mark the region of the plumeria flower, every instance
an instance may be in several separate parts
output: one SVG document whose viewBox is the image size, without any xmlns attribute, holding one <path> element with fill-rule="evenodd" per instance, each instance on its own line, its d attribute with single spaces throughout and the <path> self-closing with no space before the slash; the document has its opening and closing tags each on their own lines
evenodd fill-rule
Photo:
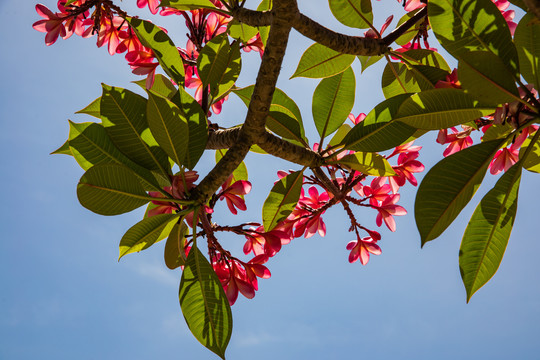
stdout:
<svg viewBox="0 0 540 360">
<path fill-rule="evenodd" d="M 420 0 L 405 0 L 404 3 L 404 9 L 409 12 L 425 6 L 426 6 L 426 4 Z M 397 1 L 401 3 L 401 0 L 399 0 Z"/>
<path fill-rule="evenodd" d="M 454 69 L 449 76 L 447 74 L 445 80 L 440 80 L 435 84 L 435 88 L 452 88 L 461 89 L 461 85 L 457 75 L 457 70 L 455 67 Z"/>
<path fill-rule="evenodd" d="M 366 185 L 359 189 L 354 188 L 360 196 L 364 196 L 370 198 L 370 203 L 376 206 L 387 198 L 391 189 L 390 185 L 386 184 L 386 177 L 377 177 L 372 180 L 370 187 Z"/>
<path fill-rule="evenodd" d="M 443 153 L 443 156 L 447 157 L 448 156 L 464 149 L 472 145 L 473 141 L 470 135 L 473 128 L 463 125 L 461 126 L 463 130 L 460 132 L 454 127 L 451 128 L 452 134 L 448 134 L 446 129 L 440 129 L 436 142 L 440 144 L 449 144 Z"/>
<path fill-rule="evenodd" d="M 417 186 L 417 180 L 413 174 L 424 171 L 425 168 L 423 164 L 415 159 L 419 156 L 418 152 L 401 153 L 398 158 L 398 166 L 394 166 L 393 169 L 397 174 L 394 176 L 388 177 L 389 183 L 393 193 L 397 193 L 398 189 L 404 185 L 406 181 L 409 181 L 413 186 Z"/>
<path fill-rule="evenodd" d="M 59 36 L 67 39 L 67 33 L 65 27 L 63 23 L 66 17 L 59 13 L 54 13 L 45 6 L 41 4 L 37 4 L 35 8 L 38 14 L 45 19 L 37 21 L 33 24 L 33 28 L 38 31 L 47 33 L 45 38 L 45 42 L 47 46 L 54 44 Z"/>
<path fill-rule="evenodd" d="M 513 10 L 505 10 L 509 7 L 510 3 L 510 2 L 506 0 L 492 0 L 492 1 L 497 7 L 503 16 L 508 25 L 510 31 L 513 37 L 516 27 L 517 29 L 517 25 L 516 23 L 512 21 L 514 19 L 515 15 L 515 11 Z"/>
<path fill-rule="evenodd" d="M 242 50 L 246 52 L 254 51 L 259 53 L 261 57 L 261 59 L 264 53 L 264 46 L 262 41 L 260 37 L 260 33 L 257 33 L 254 37 L 250 39 L 247 43 L 243 45 Z"/>
<path fill-rule="evenodd" d="M 308 190 L 309 196 L 305 196 L 302 190 L 302 192 L 297 207 L 293 212 L 294 216 L 298 219 L 295 225 L 294 237 L 300 237 L 303 233 L 305 238 L 309 238 L 318 232 L 320 236 L 325 236 L 326 232 L 326 226 L 321 217 L 324 212 L 311 212 L 324 206 L 330 199 L 330 197 L 327 192 L 323 192 L 319 195 L 318 190 L 312 185 Z"/>
<path fill-rule="evenodd" d="M 143 8 L 147 6 L 148 6 L 151 13 L 155 15 L 157 13 L 159 4 L 160 4 L 160 0 L 137 0 L 137 5 L 139 8 Z"/>
<path fill-rule="evenodd" d="M 395 232 L 396 226 L 393 216 L 402 216 L 407 214 L 407 211 L 403 207 L 396 204 L 400 197 L 400 194 L 392 194 L 385 199 L 380 206 L 373 206 L 378 212 L 376 219 L 376 224 L 380 227 L 383 221 L 386 225 L 390 231 Z"/>
<path fill-rule="evenodd" d="M 360 113 L 356 118 L 351 112 L 348 117 L 349 121 L 350 119 L 354 125 L 356 125 L 361 122 L 366 118 L 366 114 L 364 113 Z"/>
<path fill-rule="evenodd" d="M 392 15 L 388 17 L 385 22 L 382 26 L 381 29 L 378 34 L 372 29 L 367 30 L 369 31 L 364 32 L 364 36 L 368 38 L 380 38 L 389 25 L 393 19 L 393 15 Z"/>
<path fill-rule="evenodd" d="M 243 250 L 246 255 L 252 252 L 255 256 L 264 255 L 268 257 L 272 257 L 280 251 L 283 244 L 283 240 L 290 241 L 289 235 L 281 230 L 275 229 L 269 232 L 265 232 L 263 227 L 261 226 L 248 233 L 245 237 L 247 240 L 244 245 Z"/>
<path fill-rule="evenodd" d="M 194 182 L 198 179 L 198 175 L 196 171 L 185 171 L 183 177 L 180 175 L 171 176 L 171 182 L 172 186 L 164 187 L 164 190 L 174 198 L 177 199 L 187 199 L 186 189 L 188 191 L 194 187 Z M 148 212 L 147 216 L 149 217 L 161 214 L 170 214 L 174 211 L 180 210 L 180 208 L 177 204 L 163 200 L 153 200 L 152 203 L 158 207 L 151 208 Z M 155 198 L 159 198 L 166 199 L 162 193 L 158 192 L 150 191 L 149 195 Z"/>
<path fill-rule="evenodd" d="M 227 180 L 222 186 L 222 191 L 219 197 L 220 200 L 226 200 L 227 205 L 231 213 L 235 215 L 237 214 L 237 208 L 243 211 L 247 209 L 245 202 L 242 196 L 248 194 L 250 191 L 252 186 L 250 182 L 242 180 L 236 181 L 232 184 L 233 178 L 232 173 Z"/>
<path fill-rule="evenodd" d="M 496 175 L 503 171 L 505 172 L 513 165 L 519 160 L 519 149 L 512 146 L 498 150 L 490 164 L 490 174 Z"/>
<path fill-rule="evenodd" d="M 376 243 L 377 241 L 370 237 L 365 237 L 363 238 L 359 238 L 348 243 L 346 249 L 350 250 L 349 259 L 348 259 L 351 264 L 359 259 L 362 265 L 366 265 L 369 261 L 370 253 L 374 255 L 380 255 L 382 251 Z"/>
<path fill-rule="evenodd" d="M 111 17 L 112 19 L 106 16 L 102 16 L 101 21 L 100 28 L 98 34 L 97 46 L 101 47 L 106 44 L 108 44 L 108 51 L 110 55 L 114 55 L 117 51 L 117 48 L 120 43 L 120 32 L 123 30 L 127 30 L 128 26 L 124 19 L 118 16 Z"/>
</svg>

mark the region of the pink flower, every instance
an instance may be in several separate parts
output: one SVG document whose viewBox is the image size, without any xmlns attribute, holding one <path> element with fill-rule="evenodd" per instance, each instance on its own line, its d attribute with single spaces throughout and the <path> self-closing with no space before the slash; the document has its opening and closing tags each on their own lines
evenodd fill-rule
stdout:
<svg viewBox="0 0 540 360">
<path fill-rule="evenodd" d="M 377 214 L 376 221 L 377 226 L 381 227 L 383 220 L 390 231 L 395 232 L 396 226 L 393 216 L 399 216 L 406 215 L 407 211 L 403 207 L 396 204 L 400 197 L 399 193 L 388 196 L 382 203 L 380 206 L 372 206 L 377 209 L 379 213 Z"/>
<path fill-rule="evenodd" d="M 404 5 L 404 9 L 409 12 L 425 6 L 427 5 L 420 0 L 405 0 Z M 399 0 L 397 1 L 401 3 L 401 0 Z"/>
<path fill-rule="evenodd" d="M 320 196 L 315 186 L 311 186 L 308 191 L 309 196 L 304 196 L 303 190 L 296 209 L 294 210 L 292 215 L 298 218 L 295 225 L 294 237 L 300 237 L 303 233 L 305 238 L 309 238 L 318 232 L 320 236 L 325 236 L 326 232 L 326 226 L 321 217 L 324 211 L 320 212 L 314 211 L 324 206 L 330 199 L 330 197 L 327 192 L 322 192 Z"/>
<path fill-rule="evenodd" d="M 360 189 L 355 189 L 360 196 L 364 196 L 370 198 L 370 203 L 377 206 L 379 201 L 384 201 L 389 195 L 391 189 L 390 185 L 386 184 L 386 177 L 378 177 L 373 179 L 370 186 L 364 186 Z"/>
<path fill-rule="evenodd" d="M 490 170 L 491 174 L 496 175 L 503 171 L 507 172 L 506 171 L 519 160 L 519 148 L 515 148 L 511 145 L 509 148 L 505 148 L 498 150 L 490 164 Z"/>
<path fill-rule="evenodd" d="M 245 52 L 256 51 L 254 52 L 259 52 L 261 59 L 264 53 L 264 46 L 260 37 L 260 33 L 257 33 L 257 35 L 250 39 L 242 48 Z"/>
<path fill-rule="evenodd" d="M 121 30 L 126 30 L 128 26 L 124 19 L 115 15 L 112 20 L 106 16 L 101 16 L 101 22 L 97 42 L 97 46 L 100 47 L 108 43 L 108 51 L 110 55 L 114 55 L 117 51 L 117 48 L 120 43 L 120 34 Z"/>
<path fill-rule="evenodd" d="M 368 236 L 363 238 L 359 238 L 348 243 L 346 249 L 351 251 L 349 255 L 349 262 L 352 263 L 360 259 L 361 265 L 365 265 L 369 262 L 370 253 L 376 255 L 380 255 L 382 251 L 376 243 L 377 241 Z"/>
<path fill-rule="evenodd" d="M 404 185 L 406 181 L 409 181 L 413 186 L 417 186 L 417 181 L 413 174 L 424 171 L 425 167 L 422 163 L 415 159 L 419 156 L 419 152 L 411 152 L 409 153 L 403 153 L 399 155 L 398 160 L 398 166 L 394 166 L 393 168 L 396 173 L 395 176 L 388 177 L 389 182 L 393 193 L 397 193 L 398 189 Z"/>
<path fill-rule="evenodd" d="M 461 85 L 457 75 L 457 69 L 454 69 L 450 75 L 446 75 L 446 76 L 445 80 L 440 80 L 435 84 L 435 88 L 452 88 L 461 89 Z"/>
<path fill-rule="evenodd" d="M 38 31 L 47 33 L 45 38 L 45 42 L 47 46 L 54 44 L 59 36 L 63 37 L 67 37 L 66 29 L 63 23 L 65 19 L 65 16 L 60 16 L 64 14 L 54 13 L 45 6 L 41 4 L 37 4 L 35 8 L 38 14 L 45 19 L 37 21 L 33 24 L 33 28 Z"/>
<path fill-rule="evenodd" d="M 392 15 L 388 17 L 385 22 L 382 26 L 381 29 L 378 34 L 372 29 L 367 30 L 369 31 L 364 32 L 364 36 L 368 38 L 380 38 L 393 19 L 393 15 Z"/>
<path fill-rule="evenodd" d="M 252 252 L 256 256 L 265 255 L 270 258 L 280 251 L 284 241 L 289 243 L 290 239 L 288 234 L 279 229 L 275 229 L 269 232 L 264 232 L 264 228 L 261 226 L 248 233 L 245 237 L 247 240 L 244 246 L 243 250 L 246 255 Z"/>
<path fill-rule="evenodd" d="M 447 134 L 447 129 L 442 129 L 440 130 L 436 141 L 440 144 L 449 144 L 443 153 L 443 156 L 448 156 L 464 149 L 472 145 L 473 141 L 469 135 L 473 128 L 465 126 L 461 126 L 464 130 L 460 132 L 454 127 L 451 128 L 452 134 Z"/>
<path fill-rule="evenodd" d="M 361 122 L 365 119 L 366 115 L 365 113 L 361 113 L 356 117 L 351 113 L 350 115 L 349 113 L 348 119 L 352 121 L 354 125 L 356 125 Z"/>
<path fill-rule="evenodd" d="M 198 179 L 198 175 L 196 171 L 186 171 L 183 177 L 180 175 L 171 176 L 171 180 L 172 186 L 166 187 L 163 189 L 175 199 L 183 199 L 187 198 L 186 191 L 186 185 L 188 191 L 194 187 L 194 182 Z M 162 193 L 151 191 L 149 195 L 156 198 L 165 200 L 155 200 L 151 201 L 153 205 L 159 205 L 149 210 L 147 216 L 149 217 L 161 214 L 170 214 L 174 211 L 181 210 L 180 206 L 173 202 L 166 201 L 166 197 Z"/>
<path fill-rule="evenodd" d="M 156 14 L 158 10 L 158 7 L 160 3 L 160 0 L 137 0 L 137 5 L 139 8 L 143 8 L 146 6 L 148 6 L 152 14 Z"/>
<path fill-rule="evenodd" d="M 250 181 L 239 180 L 232 183 L 233 178 L 232 174 L 222 186 L 222 191 L 219 196 L 220 201 L 225 199 L 228 207 L 231 212 L 236 215 L 237 213 L 236 207 L 244 212 L 247 208 L 245 202 L 242 196 L 248 194 L 252 187 Z"/>
</svg>

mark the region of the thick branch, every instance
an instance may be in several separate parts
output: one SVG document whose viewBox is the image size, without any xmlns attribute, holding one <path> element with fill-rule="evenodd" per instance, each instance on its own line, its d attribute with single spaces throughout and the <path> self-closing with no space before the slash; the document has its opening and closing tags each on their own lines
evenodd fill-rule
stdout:
<svg viewBox="0 0 540 360">
<path fill-rule="evenodd" d="M 272 22 L 266 48 L 262 60 L 245 121 L 234 144 L 218 163 L 192 192 L 192 199 L 204 203 L 208 197 L 215 192 L 246 156 L 252 144 L 256 143 L 257 139 L 265 134 L 265 123 L 271 103 L 285 52 L 291 27 L 291 13 L 288 9 L 297 7 L 296 0 L 274 0 Z"/>
<path fill-rule="evenodd" d="M 401 36 L 427 15 L 427 5 L 421 9 L 413 16 L 408 20 L 395 29 L 389 34 L 383 38 L 383 42 L 388 46 L 398 39 Z"/>
<path fill-rule="evenodd" d="M 323 158 L 317 153 L 309 149 L 292 143 L 282 139 L 268 132 L 264 132 L 266 133 L 254 142 L 269 154 L 299 165 L 314 167 L 319 166 L 323 164 Z M 236 142 L 240 131 L 240 127 L 212 132 L 210 132 L 206 148 L 209 149 L 230 149 Z"/>
<path fill-rule="evenodd" d="M 233 18 L 239 21 L 248 25 L 257 27 L 260 26 L 267 26 L 271 24 L 272 18 L 272 11 L 266 11 L 262 12 L 238 7 L 238 8 L 233 9 L 232 14 Z"/>
</svg>

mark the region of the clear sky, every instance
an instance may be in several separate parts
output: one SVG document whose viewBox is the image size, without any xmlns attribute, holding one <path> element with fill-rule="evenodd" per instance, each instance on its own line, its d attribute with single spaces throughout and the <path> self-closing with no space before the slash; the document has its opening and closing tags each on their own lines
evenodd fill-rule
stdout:
<svg viewBox="0 0 540 360">
<path fill-rule="evenodd" d="M 39 19 L 32 0 L 23 2 L 0 0 L 0 38 L 2 45 L 2 85 L 0 89 L 1 184 L 6 200 L 2 209 L 2 237 L 0 241 L 0 359 L 106 359 L 213 359 L 217 358 L 197 342 L 188 329 L 181 314 L 177 295 L 180 272 L 167 270 L 163 262 L 163 242 L 142 253 L 129 255 L 117 262 L 119 241 L 124 232 L 141 218 L 143 209 L 117 217 L 98 216 L 80 206 L 76 197 L 76 183 L 83 172 L 71 157 L 48 155 L 66 140 L 68 132 L 67 118 L 77 122 L 94 121 L 89 117 L 74 114 L 101 94 L 100 82 L 136 90 L 131 81 L 137 80 L 121 55 L 112 56 L 95 46 L 95 39 L 70 38 L 46 48 L 43 34 L 33 30 L 31 24 Z M 538 359 L 540 352 L 540 244 L 537 227 L 538 177 L 524 171 L 517 220 L 502 264 L 497 275 L 466 304 L 458 266 L 458 252 L 463 230 L 475 206 L 470 206 L 442 236 L 421 249 L 413 215 L 414 187 L 403 188 L 401 203 L 410 213 L 397 219 L 396 233 L 381 228 L 383 255 L 372 256 L 368 265 L 348 264 L 346 245 L 352 239 L 343 210 L 333 209 L 323 216 L 329 232 L 325 238 L 296 239 L 267 264 L 272 273 L 271 279 L 261 280 L 255 299 L 240 298 L 233 307 L 234 331 L 227 353 L 228 359 L 333 359 L 356 358 L 383 359 Z M 248 198 L 248 212 L 233 217 L 221 203 L 214 220 L 227 225 L 260 219 L 261 206 L 279 169 L 299 168 L 263 155 L 250 155 L 246 162 L 254 188 Z M 308 135 L 315 132 L 311 117 L 311 99 L 317 79 L 289 79 L 309 42 L 293 32 L 279 84 L 300 106 Z M 358 87 L 353 113 L 366 112 L 383 99 L 380 84 L 381 66 L 360 74 L 359 62 L 353 63 Z M 299 1 L 301 10 L 326 25 L 355 35 L 362 32 L 345 28 L 330 18 L 327 1 Z M 435 143 L 435 133 L 425 137 L 420 159 L 428 168 L 442 157 L 443 147 Z M 241 122 L 246 107 L 232 95 L 220 118 L 226 127 Z M 252 84 L 260 59 L 256 53 L 244 54 L 240 86 Z M 183 21 L 153 17 L 154 22 L 167 26 L 178 46 L 185 46 Z M 395 0 L 384 0 L 376 4 L 377 25 L 385 20 L 384 5 L 403 13 Z M 239 254 L 245 239 L 238 237 L 223 237 L 224 244 Z M 374 229 L 375 211 L 360 212 L 361 222 Z M 212 166 L 213 154 L 206 156 L 197 169 L 203 174 Z M 134 0 L 122 2 L 132 14 L 151 15 L 135 9 Z M 52 9 L 57 1 L 43 0 Z M 497 180 L 487 174 L 489 184 Z M 488 187 L 482 187 L 475 201 Z"/>
</svg>

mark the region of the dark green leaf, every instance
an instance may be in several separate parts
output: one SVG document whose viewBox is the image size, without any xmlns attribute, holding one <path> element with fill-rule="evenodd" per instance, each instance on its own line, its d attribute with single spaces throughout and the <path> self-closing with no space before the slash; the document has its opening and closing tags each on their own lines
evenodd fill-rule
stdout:
<svg viewBox="0 0 540 360">
<path fill-rule="evenodd" d="M 265 201 L 263 206 L 262 215 L 264 228 L 266 232 L 270 231 L 276 227 L 278 223 L 287 218 L 297 205 L 301 192 L 303 181 L 303 171 L 297 171 L 286 176 L 275 183 L 269 195 Z"/>
<path fill-rule="evenodd" d="M 120 242 L 119 251 L 120 251 L 119 260 L 125 255 L 130 253 L 139 252 L 148 248 L 156 242 L 161 240 L 168 236 L 175 224 L 177 223 L 180 216 L 177 214 L 160 214 L 154 216 L 145 218 L 133 226 L 125 233 Z"/>
<path fill-rule="evenodd" d="M 357 152 L 356 153 L 344 156 L 343 158 L 329 161 L 328 164 L 339 164 L 367 175 L 382 177 L 387 176 L 392 176 L 396 174 L 392 167 L 384 157 L 376 153 L 364 152 L 366 153 Z"/>
<path fill-rule="evenodd" d="M 343 141 L 345 149 L 367 152 L 374 152 L 383 151 L 399 145 L 407 141 L 416 131 L 416 129 L 401 122 L 397 121 L 392 121 L 402 103 L 412 95 L 409 94 L 402 94 L 386 100 L 376 106 L 366 117 L 363 121 L 355 125 Z"/>
<path fill-rule="evenodd" d="M 467 302 L 478 289 L 488 282 L 498 269 L 505 251 L 515 219 L 521 174 L 521 164 L 519 163 L 513 166 L 500 178 L 495 186 L 483 198 L 475 210 L 465 231 L 461 244 L 459 256 L 460 271 L 467 294 Z"/>
<path fill-rule="evenodd" d="M 423 91 L 412 96 L 403 103 L 399 109 L 394 119 L 404 122 L 408 125 L 419 129 L 432 130 L 444 129 L 471 121 L 494 112 L 495 107 L 491 107 L 479 106 L 474 99 L 467 95 L 464 91 L 457 89 L 449 89 L 443 88 Z"/>
<path fill-rule="evenodd" d="M 148 21 L 143 20 L 136 18 L 126 18 L 134 30 L 138 38 L 144 46 L 152 49 L 161 66 L 166 73 L 170 77 L 178 84 L 183 86 L 185 79 L 185 74 L 182 60 L 178 50 L 167 34 L 157 26 Z M 171 3 L 167 7 L 174 7 Z"/>
<path fill-rule="evenodd" d="M 223 74 L 227 72 L 227 67 L 229 64 L 229 53 L 231 49 L 228 39 L 227 34 L 222 34 L 215 37 L 205 45 L 197 59 L 198 74 L 204 87 L 208 85 L 216 89 Z"/>
<path fill-rule="evenodd" d="M 111 139 L 118 149 L 129 158 L 138 164 L 150 170 L 159 170 L 163 177 L 167 177 L 170 172 L 167 156 L 159 147 L 150 147 L 143 139 L 142 133 L 149 128 L 146 116 L 147 100 L 141 96 L 125 89 L 113 87 L 103 84 L 103 92 L 100 105 L 101 111 L 102 123 Z"/>
<path fill-rule="evenodd" d="M 156 141 L 174 162 L 179 165 L 183 165 L 187 152 L 187 148 L 189 136 L 189 131 L 187 121 L 178 107 L 171 101 L 156 94 L 151 91 L 147 91 L 149 97 L 147 105 L 147 117 L 149 127 Z"/>
<path fill-rule="evenodd" d="M 207 348 L 225 360 L 225 351 L 230 339 L 232 331 L 232 313 L 228 301 L 221 284 L 211 265 L 196 246 L 193 246 L 189 252 L 180 283 L 179 296 L 180 305 L 187 324 L 194 336 Z"/>
<path fill-rule="evenodd" d="M 82 176 L 77 187 L 77 195 L 80 203 L 86 208 L 98 214 L 105 215 L 117 215 L 131 211 L 145 204 L 153 198 L 148 195 L 141 184 L 132 171 L 122 165 L 114 164 L 100 164 L 92 167 Z"/>
<path fill-rule="evenodd" d="M 162 96 L 170 99 L 177 91 L 176 87 L 168 78 L 161 74 L 155 74 L 153 84 L 150 90 Z M 146 90 L 146 79 L 141 80 L 133 82 L 142 88 L 142 89 Z"/>
<path fill-rule="evenodd" d="M 416 223 L 420 233 L 422 246 L 427 242 L 436 238 L 449 226 L 473 196 L 483 179 L 488 166 L 493 157 L 505 140 L 494 140 L 472 146 L 447 157 L 435 165 L 425 176 L 418 190 L 415 203 L 415 213 Z"/>
<path fill-rule="evenodd" d="M 506 67 L 514 74 L 518 74 L 518 59 L 516 49 L 513 44 L 508 25 L 496 5 L 490 0 L 430 0 L 428 11 L 429 20 L 435 34 L 440 43 L 450 54 L 459 59 L 471 51 L 487 51 L 501 58 Z"/>
<path fill-rule="evenodd" d="M 438 68 L 445 71 L 449 73 L 452 71 L 445 60 L 442 55 L 432 50 L 424 49 L 412 49 L 399 54 L 403 57 L 412 65 L 423 65 Z"/>
<path fill-rule="evenodd" d="M 362 29 L 369 28 L 373 21 L 373 16 L 371 2 L 370 0 L 329 0 L 330 9 L 335 18 L 343 24 L 350 27 Z"/>
<path fill-rule="evenodd" d="M 527 11 L 529 10 L 522 0 L 509 0 L 509 2 L 516 6 L 520 7 L 522 10 Z"/>
<path fill-rule="evenodd" d="M 526 81 L 533 84 L 536 90 L 540 88 L 540 23 L 533 13 L 527 13 L 520 21 L 515 31 L 514 39 L 519 57 L 519 59 L 521 74 Z"/>
<path fill-rule="evenodd" d="M 297 68 L 291 78 L 297 77 L 318 78 L 326 78 L 341 73 L 349 68 L 354 60 L 354 55 L 343 54 L 328 48 L 316 42 L 305 51 L 300 60 Z"/>
<path fill-rule="evenodd" d="M 314 121 L 317 129 L 322 139 L 331 134 L 339 128 L 347 118 L 351 111 L 354 104 L 355 92 L 356 87 L 354 74 L 351 67 L 344 72 L 322 80 L 315 90 L 312 103 L 312 112 Z"/>
<path fill-rule="evenodd" d="M 185 265 L 186 258 L 185 251 L 185 237 L 188 232 L 188 227 L 183 221 L 179 223 L 176 223 L 172 229 L 168 237 L 165 245 L 164 254 L 164 260 L 167 267 L 172 270 Z"/>
<path fill-rule="evenodd" d="M 395 63 L 389 62 L 385 67 L 382 77 L 382 89 L 385 97 L 390 98 L 403 93 L 414 93 L 426 90 L 433 89 L 434 85 L 418 71 L 413 68 L 409 68 L 405 63 Z"/>
<path fill-rule="evenodd" d="M 512 75 L 500 58 L 486 51 L 472 51 L 463 54 L 459 62 L 458 71 L 460 81 L 463 89 L 482 104 L 494 106 L 514 101 L 520 101 L 519 93 Z"/>
</svg>

